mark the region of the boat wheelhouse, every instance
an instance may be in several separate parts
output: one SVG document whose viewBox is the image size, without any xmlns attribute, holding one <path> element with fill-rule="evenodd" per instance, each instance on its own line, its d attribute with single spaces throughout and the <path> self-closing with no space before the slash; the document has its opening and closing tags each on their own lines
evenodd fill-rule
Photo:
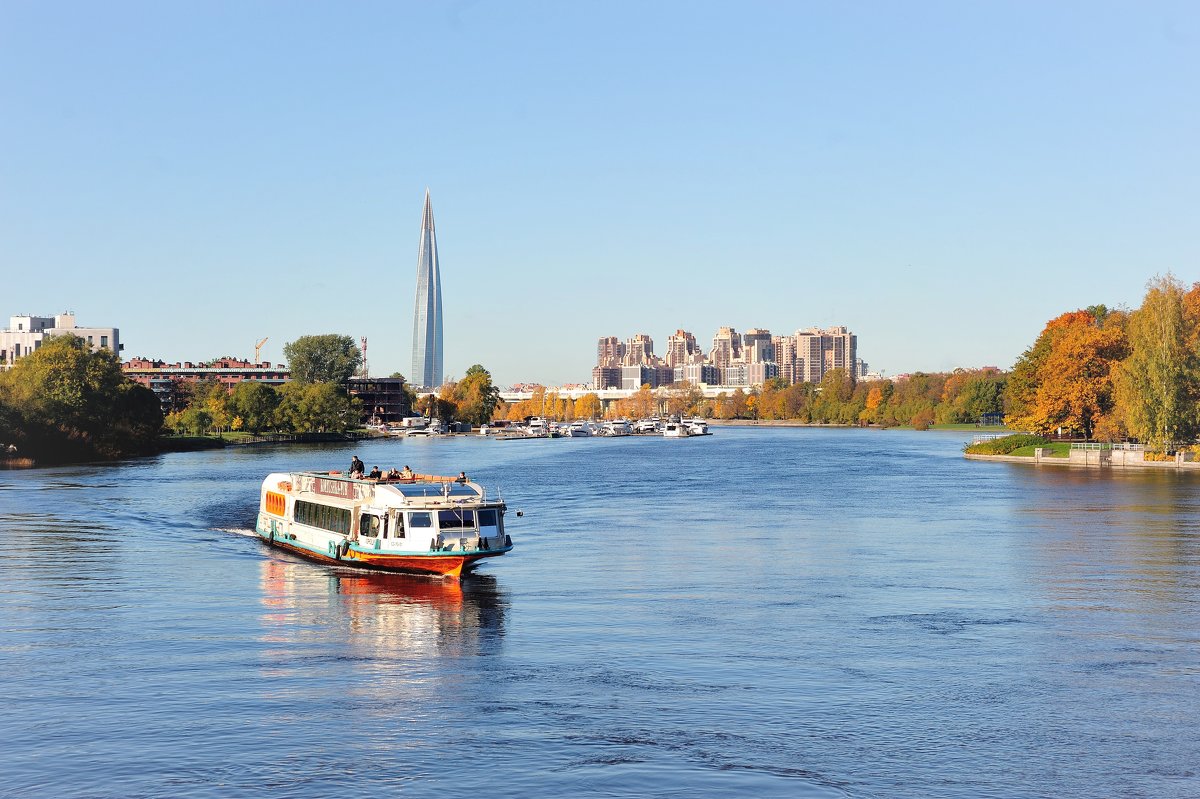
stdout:
<svg viewBox="0 0 1200 799">
<path fill-rule="evenodd" d="M 418 475 L 407 478 L 378 480 L 350 478 L 338 472 L 271 473 L 263 482 L 256 531 L 268 543 L 316 561 L 372 570 L 460 577 L 484 558 L 500 556 L 512 549 L 511 539 L 504 531 L 505 503 L 499 498 L 489 498 L 482 486 L 458 478 Z"/>
</svg>

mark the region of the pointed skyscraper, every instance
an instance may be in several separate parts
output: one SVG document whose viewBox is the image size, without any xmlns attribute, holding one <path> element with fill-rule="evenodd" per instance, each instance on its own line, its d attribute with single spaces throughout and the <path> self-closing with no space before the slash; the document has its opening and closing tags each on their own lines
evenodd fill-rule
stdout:
<svg viewBox="0 0 1200 799">
<path fill-rule="evenodd" d="M 443 379 L 443 350 L 442 303 L 439 264 L 434 223 L 429 190 L 425 195 L 417 268 L 417 280 L 414 319 L 412 372 L 409 379 L 412 384 L 432 388 L 441 386 Z"/>
</svg>

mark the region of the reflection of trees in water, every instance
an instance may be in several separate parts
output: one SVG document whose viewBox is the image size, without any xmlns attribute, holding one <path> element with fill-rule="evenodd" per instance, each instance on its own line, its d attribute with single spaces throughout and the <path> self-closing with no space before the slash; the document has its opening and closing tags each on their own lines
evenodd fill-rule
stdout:
<svg viewBox="0 0 1200 799">
<path fill-rule="evenodd" d="M 460 582 L 396 574 L 375 574 L 336 569 L 273 556 L 263 561 L 261 571 L 264 637 L 273 643 L 303 645 L 307 654 L 311 645 L 324 643 L 335 650 L 329 655 L 351 657 L 355 672 L 394 673 L 397 669 L 428 658 L 441 659 L 484 655 L 501 641 L 507 600 L 493 576 L 473 575 Z"/>
<path fill-rule="evenodd" d="M 1030 553 L 1053 597 L 1074 607 L 1093 608 L 1187 605 L 1200 587 L 1200 520 L 1200 481 L 1195 474 L 1120 468 L 1100 470 L 1057 467 L 1016 471 L 1017 502 L 1024 519 L 1036 533 Z"/>
</svg>

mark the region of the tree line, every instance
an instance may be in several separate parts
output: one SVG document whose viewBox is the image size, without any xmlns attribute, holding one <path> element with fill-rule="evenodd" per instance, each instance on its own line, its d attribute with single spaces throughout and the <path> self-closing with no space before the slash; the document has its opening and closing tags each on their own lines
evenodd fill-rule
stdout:
<svg viewBox="0 0 1200 799">
<path fill-rule="evenodd" d="M 178 384 L 176 388 L 181 408 L 166 415 L 165 426 L 175 433 L 201 435 L 211 431 L 243 431 L 254 433 L 268 431 L 306 433 L 315 432 L 342 432 L 360 425 L 361 402 L 347 393 L 346 383 L 362 365 L 362 354 L 350 336 L 336 334 L 304 335 L 283 346 L 292 379 L 277 387 L 254 381 L 241 381 L 231 389 L 216 380 Z"/>
<path fill-rule="evenodd" d="M 738 388 L 707 399 L 693 383 L 678 383 L 655 390 L 646 385 L 629 397 L 611 403 L 605 414 L 598 395 L 590 392 L 574 400 L 543 388 L 535 389 L 532 398 L 497 407 L 496 417 L 517 420 L 536 415 L 555 420 L 596 419 L 603 415 L 612 418 L 645 418 L 656 415 L 699 416 L 712 419 L 785 420 L 819 424 L 910 426 L 925 429 L 934 424 L 973 423 L 983 419 L 1000 420 L 1007 375 L 993 367 L 978 369 L 957 369 L 949 373 L 917 373 L 892 380 L 857 382 L 843 369 L 830 370 L 819 384 L 803 383 L 791 384 L 776 378 L 759 387 Z"/>
<path fill-rule="evenodd" d="M 92 350 L 84 340 L 74 335 L 58 335 L 44 338 L 33 352 L 18 360 L 7 372 L 0 372 L 0 457 L 15 455 L 41 463 L 61 463 L 118 458 L 155 452 L 163 420 L 159 401 L 152 391 L 126 378 L 118 356 L 109 349 Z"/>
<path fill-rule="evenodd" d="M 1011 373 L 1005 397 L 1010 427 L 1043 435 L 1061 430 L 1089 439 L 1109 441 L 1133 439 L 1165 451 L 1195 440 L 1200 432 L 1200 282 L 1188 287 L 1171 274 L 1151 279 L 1140 307 L 1131 311 L 1098 305 L 1065 313 L 1050 320 L 1033 344 L 1021 355 Z"/>
</svg>

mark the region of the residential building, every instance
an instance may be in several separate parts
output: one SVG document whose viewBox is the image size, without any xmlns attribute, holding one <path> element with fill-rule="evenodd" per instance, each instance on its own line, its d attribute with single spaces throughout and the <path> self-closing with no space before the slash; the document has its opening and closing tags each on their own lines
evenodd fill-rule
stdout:
<svg viewBox="0 0 1200 799">
<path fill-rule="evenodd" d="M 741 336 L 731 327 L 720 327 L 713 340 L 713 346 L 709 356 L 709 361 L 720 370 L 742 360 L 741 345 Z"/>
<path fill-rule="evenodd" d="M 123 347 L 119 340 L 119 329 L 114 327 L 77 327 L 74 313 L 66 312 L 52 317 L 44 317 L 28 315 L 18 315 L 10 317 L 9 329 L 0 330 L 0 369 L 11 368 L 15 361 L 39 348 L 46 337 L 70 334 L 84 339 L 92 350 L 107 349 L 119 354 Z"/>
<path fill-rule="evenodd" d="M 599 339 L 597 351 L 597 364 L 606 367 L 616 367 L 622 363 L 626 350 L 625 344 L 620 341 L 617 336 L 608 336 Z"/>
<path fill-rule="evenodd" d="M 269 362 L 255 363 L 230 357 L 222 357 L 209 362 L 180 362 L 169 364 L 163 361 L 144 358 L 139 356 L 123 363 L 122 368 L 127 377 L 151 389 L 156 395 L 165 414 L 185 407 L 190 396 L 189 384 L 204 381 L 218 382 L 231 391 L 239 382 L 252 381 L 278 386 L 290 380 L 290 372 L 285 365 L 274 365 Z"/>
<path fill-rule="evenodd" d="M 678 329 L 668 340 L 668 347 L 665 359 L 666 364 L 672 367 L 678 367 L 704 358 L 697 345 L 695 336 L 686 330 Z"/>
<path fill-rule="evenodd" d="M 656 387 L 657 375 L 655 368 L 644 365 L 627 365 L 621 367 L 621 388 L 625 390 L 638 390 L 642 385 L 649 384 L 652 388 Z"/>
<path fill-rule="evenodd" d="M 743 359 L 749 363 L 775 362 L 775 352 L 772 335 L 768 330 L 753 328 L 742 335 L 743 343 Z"/>
<path fill-rule="evenodd" d="M 592 381 L 591 385 L 597 390 L 601 390 L 613 388 L 620 388 L 622 383 L 622 367 L 618 365 L 598 365 L 592 369 Z"/>
<path fill-rule="evenodd" d="M 652 338 L 646 334 L 638 333 L 628 340 L 625 346 L 625 352 L 622 364 L 627 366 L 648 365 L 653 363 L 654 358 Z"/>
<path fill-rule="evenodd" d="M 592 369 L 592 386 L 599 390 L 636 388 L 647 383 L 653 386 L 667 385 L 673 382 L 687 382 L 697 385 L 757 386 L 776 378 L 783 378 L 787 383 L 820 382 L 830 369 L 846 369 L 855 379 L 867 374 L 866 364 L 857 358 L 857 337 L 846 326 L 800 329 L 793 335 L 775 336 L 768 329 L 752 328 L 742 335 L 731 327 L 721 327 L 713 339 L 713 346 L 707 357 L 695 344 L 695 336 L 681 328 L 669 337 L 665 359 L 654 356 L 651 336 L 639 333 L 622 345 L 615 336 L 599 339 L 597 366 Z"/>
<path fill-rule="evenodd" d="M 797 347 L 796 336 L 773 336 L 772 341 L 775 351 L 775 358 L 779 371 L 779 375 L 790 384 L 797 382 Z"/>
</svg>

